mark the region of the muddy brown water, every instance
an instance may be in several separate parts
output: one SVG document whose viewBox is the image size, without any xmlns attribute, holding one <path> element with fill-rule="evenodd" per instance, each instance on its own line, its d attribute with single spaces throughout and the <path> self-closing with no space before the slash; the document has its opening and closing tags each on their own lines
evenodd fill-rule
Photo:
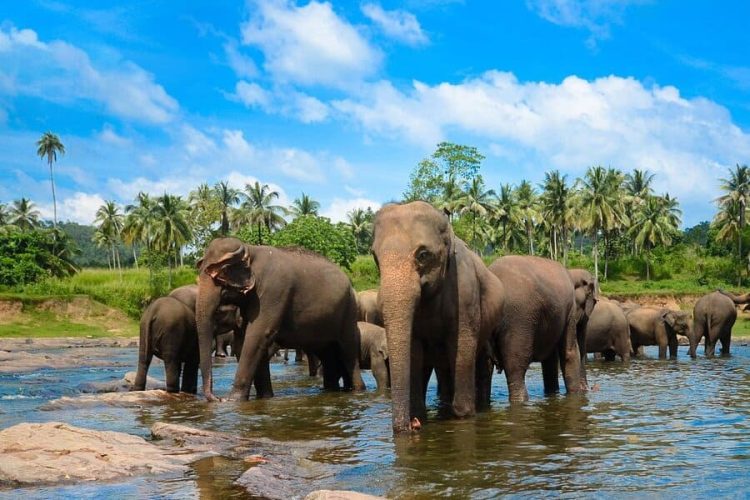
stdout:
<svg viewBox="0 0 750 500">
<path fill-rule="evenodd" d="M 527 377 L 531 402 L 509 406 L 504 375 L 495 375 L 492 410 L 464 421 L 438 420 L 433 410 L 429 421 L 417 436 L 393 439 L 388 396 L 370 392 L 355 394 L 322 392 L 317 381 L 308 378 L 304 366 L 272 364 L 276 397 L 270 400 L 214 404 L 197 401 L 177 402 L 139 408 L 91 407 L 44 411 L 39 408 L 52 399 L 79 394 L 83 384 L 116 379 L 135 367 L 137 352 L 131 348 L 112 348 L 111 366 L 0 375 L 0 429 L 25 421 L 62 421 L 87 428 L 121 431 L 148 437 L 151 424 L 162 421 L 271 439 L 274 446 L 298 451 L 302 473 L 285 481 L 292 497 L 320 488 L 353 490 L 392 497 L 415 498 L 452 497 L 491 498 L 507 495 L 535 498 L 544 495 L 566 496 L 643 495 L 703 497 L 710 495 L 743 496 L 750 487 L 750 347 L 736 346 L 730 358 L 689 360 L 683 346 L 678 361 L 657 361 L 654 348 L 646 349 L 648 359 L 634 360 L 627 369 L 619 363 L 589 362 L 589 381 L 600 389 L 582 396 L 544 396 L 540 366 L 533 366 Z M 252 495 L 233 483 L 250 465 L 242 461 L 218 457 L 197 461 L 186 475 L 131 478 L 120 482 L 16 489 L 0 487 L 0 496 L 11 498 L 123 498 L 246 498 Z M 218 394 L 228 392 L 236 364 L 224 362 L 215 369 Z M 164 377 L 159 362 L 150 370 L 153 376 Z M 429 388 L 429 399 L 434 409 L 435 382 Z M 366 373 L 366 382 L 374 388 L 374 380 Z"/>
</svg>

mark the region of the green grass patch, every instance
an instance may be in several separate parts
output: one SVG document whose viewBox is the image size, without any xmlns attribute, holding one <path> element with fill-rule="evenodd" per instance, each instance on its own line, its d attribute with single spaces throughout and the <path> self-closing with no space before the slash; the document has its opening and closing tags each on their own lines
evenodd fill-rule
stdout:
<svg viewBox="0 0 750 500">
<path fill-rule="evenodd" d="M 117 336 L 129 337 L 138 335 L 138 323 L 131 321 L 99 321 L 95 319 L 78 321 L 63 317 L 50 311 L 41 311 L 25 307 L 23 312 L 17 318 L 8 322 L 0 323 L 0 338 L 25 338 L 29 337 L 40 338 L 69 337 L 80 337 L 97 338 Z"/>
</svg>

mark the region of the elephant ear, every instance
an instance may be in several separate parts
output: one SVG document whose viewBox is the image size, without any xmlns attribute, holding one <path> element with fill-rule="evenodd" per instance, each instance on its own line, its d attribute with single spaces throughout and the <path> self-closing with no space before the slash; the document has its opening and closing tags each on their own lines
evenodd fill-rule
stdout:
<svg viewBox="0 0 750 500">
<path fill-rule="evenodd" d="M 256 281 L 251 269 L 251 260 L 244 245 L 241 245 L 238 249 L 233 252 L 228 252 L 223 255 L 214 262 L 206 264 L 202 269 L 213 281 L 219 285 L 237 290 L 245 294 L 251 291 L 255 287 Z M 203 265 L 203 258 L 201 262 Z"/>
<path fill-rule="evenodd" d="M 672 328 L 674 327 L 676 322 L 676 318 L 674 312 L 669 310 L 665 310 L 662 314 L 662 318 L 669 327 Z"/>
</svg>

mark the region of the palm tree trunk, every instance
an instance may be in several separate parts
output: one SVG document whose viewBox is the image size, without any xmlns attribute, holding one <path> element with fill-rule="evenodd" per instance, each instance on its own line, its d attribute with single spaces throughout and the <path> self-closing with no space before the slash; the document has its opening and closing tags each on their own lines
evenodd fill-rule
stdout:
<svg viewBox="0 0 750 500">
<path fill-rule="evenodd" d="M 134 259 L 134 264 L 136 269 L 138 269 L 138 260 L 136 250 L 135 243 L 133 242 L 132 250 Z"/>
<path fill-rule="evenodd" d="M 505 252 L 506 254 L 507 252 L 507 239 L 506 228 L 507 222 L 505 221 L 503 221 L 503 248 Z"/>
<path fill-rule="evenodd" d="M 742 278 L 742 226 L 740 223 L 740 229 L 738 235 L 738 287 L 741 287 Z"/>
<path fill-rule="evenodd" d="M 598 283 L 599 276 L 598 265 L 598 235 L 595 231 L 594 238 L 594 242 L 593 251 L 594 255 L 595 275 L 595 279 Z"/>
<path fill-rule="evenodd" d="M 608 261 L 609 251 L 608 253 L 609 247 L 609 240 L 607 236 L 607 233 L 605 231 L 604 240 L 604 255 L 605 261 L 604 276 L 604 280 L 607 280 L 608 274 Z"/>
<path fill-rule="evenodd" d="M 258 226 L 258 245 L 262 245 L 262 235 L 261 233 L 262 225 L 259 221 Z"/>
<path fill-rule="evenodd" d="M 51 183 L 52 194 L 53 200 L 53 227 L 57 230 L 57 221 L 56 200 L 56 195 L 55 188 L 53 171 L 52 162 L 51 158 L 49 158 L 50 179 Z"/>
</svg>

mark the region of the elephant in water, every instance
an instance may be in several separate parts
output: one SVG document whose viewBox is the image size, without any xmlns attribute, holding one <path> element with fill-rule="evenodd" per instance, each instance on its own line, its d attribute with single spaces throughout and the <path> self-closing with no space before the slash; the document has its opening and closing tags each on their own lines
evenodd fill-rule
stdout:
<svg viewBox="0 0 750 500">
<path fill-rule="evenodd" d="M 664 359 L 667 355 L 667 347 L 671 358 L 676 358 L 678 345 L 677 334 L 691 338 L 691 334 L 688 314 L 681 311 L 673 311 L 665 308 L 653 307 L 639 307 L 631 310 L 626 313 L 631 333 L 632 350 L 636 353 L 641 346 L 654 345 L 659 345 L 659 358 Z"/>
<path fill-rule="evenodd" d="M 358 314 L 358 321 L 362 322 L 366 322 L 383 327 L 384 323 L 378 302 L 378 290 L 376 289 L 362 291 L 357 294 Z"/>
<path fill-rule="evenodd" d="M 578 325 L 582 315 L 590 313 L 594 304 L 594 287 L 587 287 L 579 304 L 576 298 L 576 290 L 569 272 L 558 262 L 548 259 L 530 256 L 506 256 L 498 259 L 489 266 L 489 270 L 499 278 L 505 290 L 505 302 L 500 327 L 493 340 L 495 355 L 500 366 L 505 372 L 511 401 L 525 401 L 529 398 L 525 382 L 525 375 L 531 362 L 541 361 L 545 394 L 559 391 L 559 369 L 561 367 L 566 388 L 569 393 L 588 390 L 582 358 L 585 346 L 578 344 Z"/>
<path fill-rule="evenodd" d="M 195 317 L 192 311 L 183 303 L 172 297 L 161 297 L 150 304 L 143 313 L 140 324 L 139 356 L 137 372 L 133 390 L 145 390 L 148 370 L 154 355 L 163 360 L 165 367 L 167 392 L 179 392 L 196 393 L 199 356 Z"/>
<path fill-rule="evenodd" d="M 714 357 L 716 345 L 720 340 L 722 355 L 728 355 L 730 351 L 731 335 L 732 329 L 737 317 L 736 305 L 750 303 L 748 295 L 738 296 L 719 290 L 703 296 L 695 304 L 693 314 L 693 334 L 690 338 L 690 348 L 689 353 L 691 357 L 696 358 L 697 345 L 704 336 L 705 342 L 704 352 L 707 357 Z"/>
<path fill-rule="evenodd" d="M 199 271 L 199 286 L 196 314 L 204 395 L 210 401 L 218 399 L 213 395 L 211 344 L 216 330 L 215 314 L 220 305 L 231 304 L 238 306 L 246 328 L 241 340 L 242 348 L 230 398 L 234 400 L 247 400 L 251 386 L 259 376 L 270 382 L 268 359 L 274 346 L 300 348 L 319 357 L 323 368 L 324 389 L 338 390 L 341 378 L 345 389 L 365 389 L 358 368 L 359 335 L 356 324 L 357 307 L 355 294 L 348 278 L 340 268 L 320 255 L 303 249 L 248 245 L 235 238 L 219 238 L 212 241 L 197 264 Z"/>
<path fill-rule="evenodd" d="M 378 391 L 381 391 L 390 387 L 390 376 L 388 366 L 388 349 L 385 329 L 379 326 L 365 322 L 359 322 L 357 323 L 360 334 L 360 369 L 370 369 L 376 381 Z"/>
<path fill-rule="evenodd" d="M 632 348 L 629 323 L 622 309 L 614 302 L 600 298 L 597 302 L 588 321 L 586 333 L 586 353 L 602 353 L 605 359 L 613 360 L 617 354 L 625 364 L 630 361 Z"/>
<path fill-rule="evenodd" d="M 489 358 L 489 337 L 500 321 L 504 294 L 502 284 L 486 267 L 480 258 L 455 236 L 447 217 L 424 201 L 398 205 L 388 205 L 380 209 L 375 216 L 372 250 L 381 276 L 379 296 L 386 331 L 391 379 L 392 421 L 394 433 L 409 432 L 419 428 L 426 413 L 425 402 L 427 385 L 433 369 L 437 372 L 441 407 L 458 417 L 472 416 L 488 395 L 492 368 L 484 361 Z"/>
</svg>

